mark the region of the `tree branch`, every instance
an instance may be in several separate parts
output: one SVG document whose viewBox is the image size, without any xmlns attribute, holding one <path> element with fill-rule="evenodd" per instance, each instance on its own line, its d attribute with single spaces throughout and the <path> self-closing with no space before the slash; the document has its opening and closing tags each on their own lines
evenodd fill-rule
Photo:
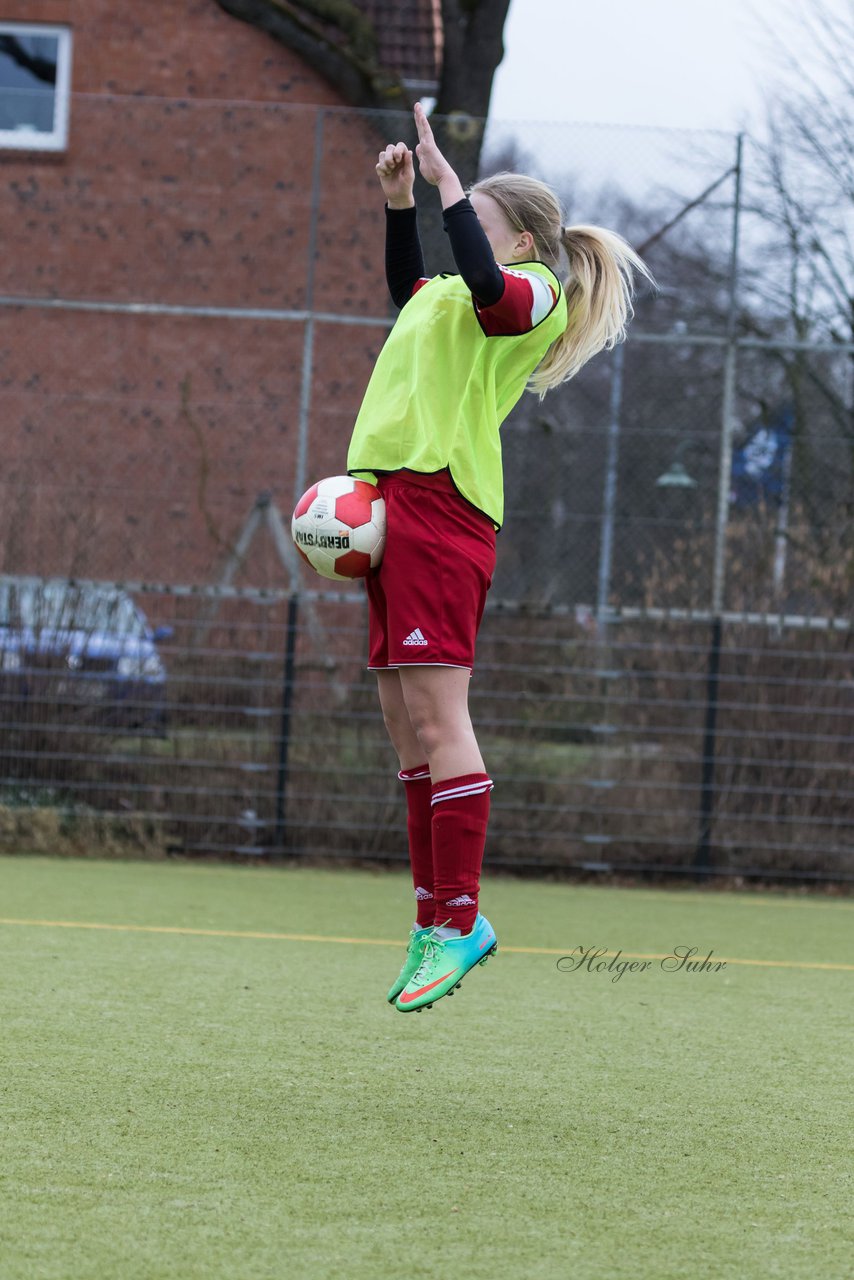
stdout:
<svg viewBox="0 0 854 1280">
<path fill-rule="evenodd" d="M 375 30 L 368 18 L 349 0 L 215 0 L 230 15 L 261 29 L 296 52 L 310 67 L 336 88 L 346 100 L 356 107 L 371 109 L 406 110 L 410 104 L 397 73 L 379 63 Z"/>
</svg>

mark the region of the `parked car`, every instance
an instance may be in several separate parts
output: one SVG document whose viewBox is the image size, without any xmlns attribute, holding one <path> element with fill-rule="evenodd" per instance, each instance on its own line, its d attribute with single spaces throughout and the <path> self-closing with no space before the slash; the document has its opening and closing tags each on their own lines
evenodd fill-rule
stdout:
<svg viewBox="0 0 854 1280">
<path fill-rule="evenodd" d="M 166 670 L 156 645 L 173 634 L 170 627 L 152 629 L 141 609 L 126 591 L 113 586 L 69 581 L 0 576 L 0 685 L 5 703 L 30 706 L 26 719 L 33 720 L 32 705 L 37 703 L 42 712 L 38 719 L 67 718 L 94 720 L 131 727 L 161 723 L 165 717 Z"/>
</svg>

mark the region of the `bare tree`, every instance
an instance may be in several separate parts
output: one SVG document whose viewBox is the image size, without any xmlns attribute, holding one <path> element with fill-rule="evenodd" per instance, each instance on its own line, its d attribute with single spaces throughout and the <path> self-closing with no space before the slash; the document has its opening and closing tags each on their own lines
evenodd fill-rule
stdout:
<svg viewBox="0 0 854 1280">
<path fill-rule="evenodd" d="M 747 206 L 755 236 L 748 282 L 754 301 L 744 327 L 762 337 L 791 342 L 775 352 L 794 417 L 791 492 L 786 495 L 802 514 L 801 535 L 787 529 L 784 535 L 797 553 L 797 535 L 810 541 L 822 560 L 843 577 L 854 574 L 852 478 L 854 474 L 854 358 L 847 346 L 854 341 L 854 27 L 854 6 L 846 10 L 821 0 L 802 0 L 769 35 L 781 70 L 780 81 L 768 97 L 765 135 L 754 143 L 758 164 Z M 826 344 L 828 350 L 810 350 L 808 344 Z"/>
<path fill-rule="evenodd" d="M 761 171 L 754 208 L 772 234 L 776 270 L 769 272 L 763 262 L 766 309 L 786 319 L 791 338 L 851 342 L 854 331 L 854 238 L 850 219 L 854 205 L 854 6 L 847 14 L 818 0 L 804 0 L 797 12 L 801 25 L 797 54 L 789 49 L 778 34 L 774 38 L 785 76 L 768 101 L 766 136 L 757 145 Z"/>
</svg>

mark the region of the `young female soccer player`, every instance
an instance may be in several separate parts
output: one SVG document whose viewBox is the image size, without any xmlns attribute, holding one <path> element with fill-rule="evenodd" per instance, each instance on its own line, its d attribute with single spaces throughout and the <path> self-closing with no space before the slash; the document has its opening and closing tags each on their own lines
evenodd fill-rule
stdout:
<svg viewBox="0 0 854 1280">
<path fill-rule="evenodd" d="M 417 912 L 403 969 L 387 996 L 399 1011 L 419 1011 L 454 991 L 466 973 L 496 950 L 496 933 L 478 910 L 479 881 L 492 788 L 469 717 L 468 691 L 477 634 L 495 563 L 495 533 L 504 516 L 499 427 L 527 386 L 541 394 L 573 376 L 592 355 L 622 339 L 631 307 L 633 270 L 649 276 L 644 264 L 618 235 L 591 226 L 566 227 L 555 193 L 537 180 L 507 172 L 476 183 L 467 199 L 458 177 L 437 147 L 425 111 L 415 105 L 419 170 L 441 197 L 445 227 L 459 274 L 426 278 L 416 223 L 413 155 L 404 143 L 391 144 L 380 153 L 376 169 L 387 202 L 386 275 L 393 300 L 402 310 L 376 364 L 354 429 L 347 461 L 348 473 L 375 478 L 387 505 L 388 534 L 383 563 L 368 581 L 370 669 L 376 670 L 383 718 L 399 760 L 408 805 L 408 833 Z M 558 277 L 562 254 L 569 268 L 565 284 Z"/>
</svg>

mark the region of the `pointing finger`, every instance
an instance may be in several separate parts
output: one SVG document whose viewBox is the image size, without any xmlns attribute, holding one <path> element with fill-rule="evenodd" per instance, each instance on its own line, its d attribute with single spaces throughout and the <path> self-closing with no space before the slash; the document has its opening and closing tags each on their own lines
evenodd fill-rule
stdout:
<svg viewBox="0 0 854 1280">
<path fill-rule="evenodd" d="M 432 140 L 432 130 L 423 107 L 420 102 L 415 104 L 414 112 L 416 125 L 420 141 L 425 142 Z"/>
</svg>

